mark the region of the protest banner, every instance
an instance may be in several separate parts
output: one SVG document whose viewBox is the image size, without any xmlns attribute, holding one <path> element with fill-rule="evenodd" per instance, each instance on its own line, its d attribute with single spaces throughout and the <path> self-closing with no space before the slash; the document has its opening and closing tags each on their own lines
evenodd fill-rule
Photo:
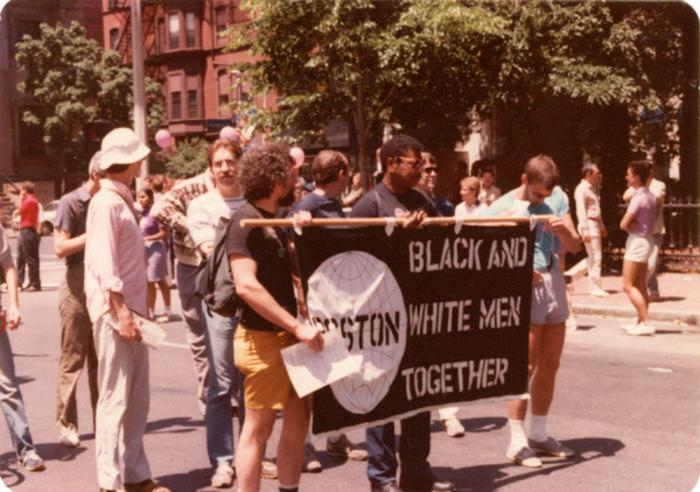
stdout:
<svg viewBox="0 0 700 492">
<path fill-rule="evenodd" d="M 506 225 L 487 225 L 435 226 L 418 229 L 397 228 L 389 237 L 381 227 L 347 228 L 307 228 L 294 239 L 311 322 L 325 330 L 339 329 L 350 354 L 363 354 L 361 371 L 314 392 L 313 434 L 378 423 L 449 404 L 525 393 L 527 385 L 527 355 L 534 242 L 534 235 L 528 223 Z"/>
</svg>

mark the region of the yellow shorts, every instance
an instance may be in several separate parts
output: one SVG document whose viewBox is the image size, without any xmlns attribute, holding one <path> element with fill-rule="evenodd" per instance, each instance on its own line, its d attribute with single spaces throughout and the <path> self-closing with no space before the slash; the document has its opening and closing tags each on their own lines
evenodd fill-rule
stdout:
<svg viewBox="0 0 700 492">
<path fill-rule="evenodd" d="M 245 375 L 244 397 L 246 408 L 257 409 L 283 409 L 290 398 L 298 398 L 292 386 L 281 356 L 281 350 L 297 342 L 296 338 L 287 331 L 276 332 L 247 329 L 239 324 L 236 329 L 234 339 L 234 359 L 236 367 Z"/>
</svg>

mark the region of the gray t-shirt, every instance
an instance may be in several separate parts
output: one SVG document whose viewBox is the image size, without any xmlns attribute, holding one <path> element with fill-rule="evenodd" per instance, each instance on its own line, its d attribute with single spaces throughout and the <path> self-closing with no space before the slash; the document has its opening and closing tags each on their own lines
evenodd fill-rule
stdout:
<svg viewBox="0 0 700 492">
<path fill-rule="evenodd" d="M 87 212 L 91 196 L 86 187 L 83 185 L 78 188 L 68 193 L 61 198 L 56 212 L 55 221 L 55 228 L 67 232 L 72 239 L 86 233 L 86 224 Z M 66 265 L 70 266 L 77 265 L 83 265 L 84 259 L 84 251 L 80 251 L 66 257 Z"/>
</svg>

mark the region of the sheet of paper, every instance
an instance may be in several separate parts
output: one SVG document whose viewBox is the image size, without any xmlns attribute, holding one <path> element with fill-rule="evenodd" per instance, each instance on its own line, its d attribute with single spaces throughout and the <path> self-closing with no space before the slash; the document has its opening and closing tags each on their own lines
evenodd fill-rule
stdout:
<svg viewBox="0 0 700 492">
<path fill-rule="evenodd" d="M 298 343 L 282 350 L 282 356 L 292 383 L 298 395 L 303 397 L 325 386 L 335 382 L 351 374 L 359 372 L 362 364 L 362 354 L 351 355 L 346 348 L 344 340 L 338 330 L 331 330 L 323 335 L 325 342 L 324 349 L 318 352 L 314 352 L 304 343 Z"/>
</svg>

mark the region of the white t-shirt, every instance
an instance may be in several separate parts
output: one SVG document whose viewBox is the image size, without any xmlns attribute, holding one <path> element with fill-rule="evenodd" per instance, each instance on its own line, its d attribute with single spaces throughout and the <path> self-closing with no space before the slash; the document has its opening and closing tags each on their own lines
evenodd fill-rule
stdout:
<svg viewBox="0 0 700 492">
<path fill-rule="evenodd" d="M 187 210 L 187 221 L 189 232 L 197 248 L 206 243 L 214 241 L 216 227 L 222 218 L 229 219 L 236 210 L 247 201 L 243 197 L 223 198 L 220 194 L 218 190 L 214 189 L 196 198 L 189 203 Z"/>
<path fill-rule="evenodd" d="M 478 196 L 478 200 L 488 206 L 502 196 L 501 190 L 497 186 L 493 185 L 487 190 L 482 185 Z"/>
<path fill-rule="evenodd" d="M 455 209 L 455 218 L 465 218 L 471 216 L 477 216 L 482 214 L 488 207 L 485 203 L 477 201 L 474 205 L 467 205 L 464 201 L 458 204 Z"/>
</svg>

